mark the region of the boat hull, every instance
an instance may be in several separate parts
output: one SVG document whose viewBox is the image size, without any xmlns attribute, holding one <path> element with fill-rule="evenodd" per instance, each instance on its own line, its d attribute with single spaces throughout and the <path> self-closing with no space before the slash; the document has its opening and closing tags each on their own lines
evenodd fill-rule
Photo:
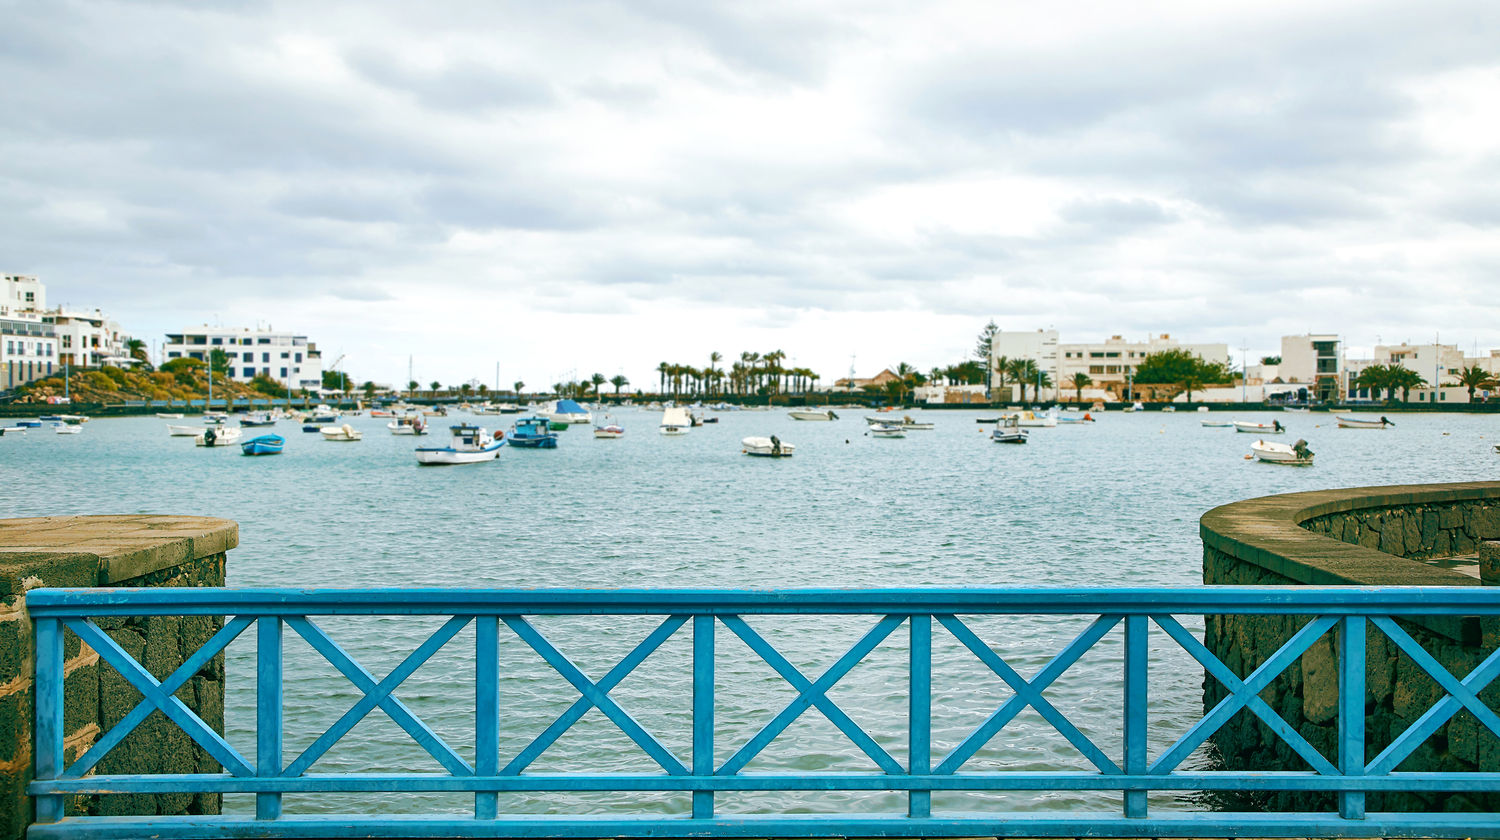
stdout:
<svg viewBox="0 0 1500 840">
<path fill-rule="evenodd" d="M 513 447 L 541 449 L 557 449 L 557 438 L 553 436 L 538 437 L 520 436 L 512 434 L 508 439 L 509 445 Z"/>
<path fill-rule="evenodd" d="M 241 434 L 236 427 L 214 429 L 214 436 L 211 440 L 206 432 L 211 430 L 203 430 L 195 439 L 195 446 L 210 448 L 236 446 L 240 443 Z"/>
<path fill-rule="evenodd" d="M 497 443 L 476 451 L 460 451 L 449 448 L 435 449 L 417 449 L 416 454 L 418 463 L 425 466 L 436 465 L 454 465 L 484 462 L 494 460 L 498 455 L 501 444 Z"/>
<path fill-rule="evenodd" d="M 1289 466 L 1310 466 L 1313 462 L 1312 456 L 1302 457 L 1290 445 L 1258 441 L 1251 446 L 1252 453 L 1257 460 L 1264 463 L 1270 463 Z"/>
<path fill-rule="evenodd" d="M 286 441 L 281 436 L 267 436 L 254 438 L 241 444 L 242 454 L 249 456 L 276 455 L 282 453 Z"/>
<path fill-rule="evenodd" d="M 1352 418 L 1336 417 L 1336 423 L 1338 428 L 1360 429 L 1384 429 L 1388 424 L 1382 420 L 1365 420 Z"/>
<path fill-rule="evenodd" d="M 758 437 L 747 437 L 742 440 L 742 453 L 750 456 L 779 458 L 793 456 L 795 449 L 795 445 L 782 442 L 778 438 Z"/>
<path fill-rule="evenodd" d="M 1240 422 L 1236 421 L 1233 425 L 1237 432 L 1255 434 L 1285 434 L 1285 427 L 1279 429 L 1270 424 L 1261 424 Z"/>
<path fill-rule="evenodd" d="M 837 419 L 837 415 L 830 410 L 813 411 L 809 410 L 794 410 L 788 412 L 788 416 L 795 420 L 804 421 L 829 421 Z"/>
</svg>

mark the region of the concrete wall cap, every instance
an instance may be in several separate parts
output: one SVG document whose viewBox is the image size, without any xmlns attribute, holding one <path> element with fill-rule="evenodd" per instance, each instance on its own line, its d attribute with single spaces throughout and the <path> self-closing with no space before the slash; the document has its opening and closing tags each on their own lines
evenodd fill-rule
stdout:
<svg viewBox="0 0 1500 840">
<path fill-rule="evenodd" d="M 60 516 L 0 520 L 0 576 L 11 578 L 23 565 L 30 571 L 51 555 L 75 563 L 82 557 L 94 557 L 97 563 L 97 585 L 110 585 L 227 551 L 238 545 L 238 525 L 233 521 L 219 518 L 136 514 L 132 515 Z"/>
</svg>

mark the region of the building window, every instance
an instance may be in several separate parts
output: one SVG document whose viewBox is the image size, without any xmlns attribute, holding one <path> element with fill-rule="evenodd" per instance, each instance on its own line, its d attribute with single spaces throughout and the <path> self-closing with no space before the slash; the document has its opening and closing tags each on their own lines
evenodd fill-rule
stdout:
<svg viewBox="0 0 1500 840">
<path fill-rule="evenodd" d="M 270 353 L 262 353 L 262 363 L 266 363 L 270 361 Z"/>
<path fill-rule="evenodd" d="M 284 367 L 280 369 L 280 377 L 283 379 L 287 378 L 288 374 L 288 369 Z"/>
<path fill-rule="evenodd" d="M 1104 367 L 1100 365 L 1094 365 L 1089 367 L 1089 374 L 1100 374 L 1104 373 Z"/>
<path fill-rule="evenodd" d="M 253 378 L 254 374 L 254 367 L 245 367 L 243 369 L 242 376 L 249 378 Z"/>
<path fill-rule="evenodd" d="M 270 344 L 272 341 L 268 338 L 262 337 L 257 340 L 259 344 L 265 345 L 266 344 Z"/>
<path fill-rule="evenodd" d="M 302 353 L 296 353 L 294 361 L 300 364 L 302 361 Z"/>
<path fill-rule="evenodd" d="M 213 337 L 210 342 L 213 345 L 217 346 L 222 344 L 222 338 L 218 337 Z"/>
<path fill-rule="evenodd" d="M 168 352 L 168 359 L 173 359 L 180 358 L 181 354 L 175 351 Z"/>
<path fill-rule="evenodd" d="M 253 362 L 253 358 L 254 354 L 250 352 L 243 352 L 242 355 L 242 362 Z"/>
<path fill-rule="evenodd" d="M 1119 358 L 1121 353 L 1117 352 L 1109 352 L 1105 354 L 1105 358 Z"/>
</svg>

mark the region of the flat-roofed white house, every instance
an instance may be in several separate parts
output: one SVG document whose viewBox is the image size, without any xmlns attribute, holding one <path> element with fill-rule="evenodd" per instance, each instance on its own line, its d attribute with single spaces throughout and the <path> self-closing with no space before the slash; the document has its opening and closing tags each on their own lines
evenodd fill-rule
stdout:
<svg viewBox="0 0 1500 840">
<path fill-rule="evenodd" d="M 234 327 L 213 327 L 204 325 L 168 335 L 162 353 L 165 362 L 184 357 L 208 362 L 214 350 L 221 350 L 226 354 L 230 377 L 238 381 L 247 382 L 261 374 L 294 389 L 319 390 L 322 385 L 322 363 L 321 354 L 307 336 L 288 331 Z"/>
</svg>

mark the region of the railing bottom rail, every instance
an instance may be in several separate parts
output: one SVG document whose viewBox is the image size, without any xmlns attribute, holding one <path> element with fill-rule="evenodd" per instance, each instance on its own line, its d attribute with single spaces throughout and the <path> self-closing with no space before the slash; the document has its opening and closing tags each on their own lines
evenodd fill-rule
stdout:
<svg viewBox="0 0 1500 840">
<path fill-rule="evenodd" d="M 101 840 L 134 840 L 138 838 L 344 838 L 355 836 L 376 838 L 511 837 L 606 838 L 738 837 L 751 838 L 912 837 L 981 837 L 1222 838 L 1325 837 L 1372 838 L 1459 838 L 1500 836 L 1500 820 L 1488 814 L 1439 813 L 1435 814 L 1369 813 L 1363 821 L 1344 820 L 1335 813 L 1319 814 L 1235 813 L 1231 812 L 1162 814 L 1140 819 L 1123 818 L 1114 813 L 1028 812 L 963 815 L 913 819 L 879 815 L 717 817 L 713 819 L 521 816 L 490 819 L 331 815 L 286 817 L 274 821 L 192 817 L 90 817 L 85 828 L 70 817 L 51 824 L 32 826 L 27 836 L 33 840 L 85 837 Z"/>
</svg>

